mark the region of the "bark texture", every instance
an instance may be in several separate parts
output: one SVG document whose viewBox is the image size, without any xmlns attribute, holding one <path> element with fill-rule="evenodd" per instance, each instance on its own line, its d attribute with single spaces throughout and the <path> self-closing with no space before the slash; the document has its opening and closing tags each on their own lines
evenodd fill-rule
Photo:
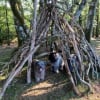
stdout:
<svg viewBox="0 0 100 100">
<path fill-rule="evenodd" d="M 99 0 L 92 0 L 90 4 L 89 9 L 87 21 L 86 26 L 85 35 L 88 42 L 90 42 L 93 30 L 93 24 L 94 16 L 96 11 L 97 1 Z"/>
</svg>

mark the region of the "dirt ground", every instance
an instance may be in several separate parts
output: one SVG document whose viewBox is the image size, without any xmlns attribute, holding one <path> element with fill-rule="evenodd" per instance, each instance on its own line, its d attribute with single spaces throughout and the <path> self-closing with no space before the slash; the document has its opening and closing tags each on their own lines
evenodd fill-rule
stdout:
<svg viewBox="0 0 100 100">
<path fill-rule="evenodd" d="M 54 73 L 50 71 L 47 72 L 49 73 L 47 73 L 45 81 L 38 83 L 35 85 L 31 87 L 21 94 L 20 100 L 61 100 L 58 98 L 60 98 L 66 95 L 66 94 L 69 90 L 71 88 L 69 83 L 65 75 L 61 73 L 57 74 Z M 69 88 L 68 86 L 69 84 Z"/>
<path fill-rule="evenodd" d="M 100 100 L 100 83 L 98 82 L 92 85 L 94 90 L 95 91 L 91 94 L 92 93 L 88 94 L 85 94 L 85 95 L 81 97 L 76 97 L 78 96 L 72 95 L 73 94 L 67 92 L 71 92 L 70 89 L 71 89 L 70 84 L 71 83 L 66 83 L 69 81 L 65 80 L 60 80 L 60 83 L 58 79 L 57 81 L 57 79 L 58 78 L 62 76 L 58 76 L 61 74 L 58 75 L 53 75 L 48 78 L 51 78 L 43 82 L 39 83 L 34 86 L 31 87 L 23 92 L 20 97 L 19 100 Z M 54 79 L 52 78 L 56 78 L 56 79 Z M 53 81 L 56 80 L 55 82 Z"/>
</svg>

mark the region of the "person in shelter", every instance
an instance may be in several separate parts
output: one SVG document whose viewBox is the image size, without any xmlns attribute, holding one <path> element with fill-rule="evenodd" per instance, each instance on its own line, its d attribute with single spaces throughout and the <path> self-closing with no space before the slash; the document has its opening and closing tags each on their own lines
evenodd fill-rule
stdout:
<svg viewBox="0 0 100 100">
<path fill-rule="evenodd" d="M 49 57 L 50 63 L 51 61 L 52 70 L 53 72 L 58 73 L 59 73 L 59 70 L 63 70 L 64 65 L 64 61 L 61 55 L 59 55 L 61 54 L 53 50 L 50 54 Z"/>
</svg>

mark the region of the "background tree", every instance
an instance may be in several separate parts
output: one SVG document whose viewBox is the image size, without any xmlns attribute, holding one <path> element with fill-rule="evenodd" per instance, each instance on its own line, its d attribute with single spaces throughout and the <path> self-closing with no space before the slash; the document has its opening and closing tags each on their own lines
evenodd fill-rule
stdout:
<svg viewBox="0 0 100 100">
<path fill-rule="evenodd" d="M 22 44 L 28 36 L 28 32 L 26 31 L 28 30 L 25 24 L 24 19 L 23 10 L 22 5 L 20 0 L 12 0 L 14 1 L 10 0 L 9 1 L 14 17 L 14 19 L 16 31 L 18 38 L 18 42 L 19 46 L 22 45 Z"/>
<path fill-rule="evenodd" d="M 7 8 L 7 4 L 6 0 L 5 0 L 5 4 L 6 16 L 6 20 L 7 32 L 8 33 L 7 36 L 7 44 L 10 45 L 10 41 L 9 34 L 10 30 L 9 32 L 9 26 L 8 22 L 9 24 L 8 19 L 8 13 Z"/>
<path fill-rule="evenodd" d="M 13 40 L 16 36 L 14 28 L 13 18 L 11 10 L 7 3 L 7 1 L 0 1 L 0 6 L 1 4 L 0 9 L 0 13 L 1 11 L 0 16 L 0 44 L 3 44 L 8 43 L 12 41 L 12 38 Z"/>
<path fill-rule="evenodd" d="M 96 9 L 96 23 L 97 21 L 96 30 L 96 37 L 99 37 L 100 32 L 99 34 L 100 30 L 99 28 L 100 26 L 100 17 L 99 19 L 100 15 L 99 16 L 100 12 L 99 14 L 100 9 L 99 11 L 100 7 L 99 4 L 100 6 L 100 1 L 98 0 L 97 6 Z"/>
<path fill-rule="evenodd" d="M 89 5 L 88 17 L 87 20 L 85 34 L 86 38 L 88 41 L 89 42 L 90 42 L 93 30 L 93 24 L 94 18 L 96 11 L 97 1 L 99 0 L 92 0 Z"/>
</svg>

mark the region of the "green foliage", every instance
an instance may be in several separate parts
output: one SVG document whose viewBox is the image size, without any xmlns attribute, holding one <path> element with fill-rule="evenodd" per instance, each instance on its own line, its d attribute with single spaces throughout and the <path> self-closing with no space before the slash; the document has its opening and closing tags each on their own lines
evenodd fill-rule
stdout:
<svg viewBox="0 0 100 100">
<path fill-rule="evenodd" d="M 66 21 L 70 21 L 71 17 L 69 15 L 65 15 L 65 18 L 68 20 Z"/>
<path fill-rule="evenodd" d="M 29 27 L 30 26 L 30 22 L 32 18 L 33 12 L 33 5 L 32 0 L 21 0 L 21 2 L 24 2 L 22 4 L 24 15 L 25 24 Z"/>
<path fill-rule="evenodd" d="M 9 34 L 8 33 L 7 21 L 6 21 L 6 10 L 5 10 L 5 5 L 0 6 L 0 44 L 2 44 L 2 43 L 7 43 L 7 39 L 9 37 L 10 42 L 13 38 L 15 38 L 15 26 L 14 26 L 13 15 L 12 15 L 11 9 L 9 7 L 7 8 L 7 18 L 8 18 L 8 24 L 9 24 Z M 9 36 L 8 36 L 9 35 Z"/>
</svg>

